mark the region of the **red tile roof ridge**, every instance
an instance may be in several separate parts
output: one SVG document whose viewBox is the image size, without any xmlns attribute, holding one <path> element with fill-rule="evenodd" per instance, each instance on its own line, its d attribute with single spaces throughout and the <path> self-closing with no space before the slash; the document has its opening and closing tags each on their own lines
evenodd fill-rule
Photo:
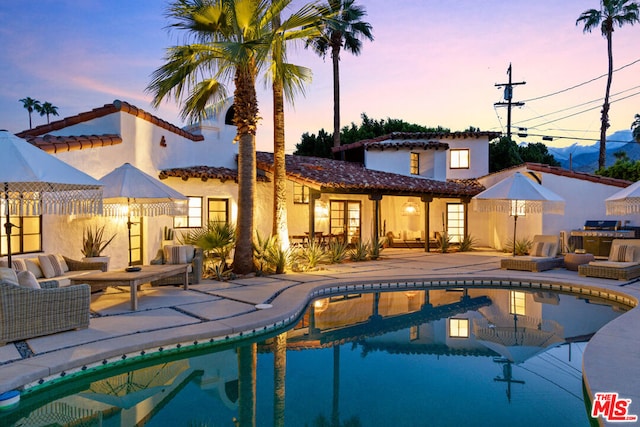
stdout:
<svg viewBox="0 0 640 427">
<path fill-rule="evenodd" d="M 74 116 L 67 117 L 50 123 L 38 126 L 32 129 L 26 130 L 16 134 L 18 137 L 25 138 L 29 136 L 39 136 L 77 124 L 101 117 L 120 111 L 125 112 L 152 123 L 162 128 L 193 141 L 200 141 L 204 140 L 204 136 L 191 133 L 130 104 L 125 101 L 115 100 L 113 103 L 102 106 L 89 111 L 80 113 Z"/>
<path fill-rule="evenodd" d="M 530 162 L 526 162 L 521 164 L 508 167 L 498 171 L 490 173 L 484 176 L 490 176 L 497 173 L 524 168 L 534 171 L 547 173 L 559 176 L 563 176 L 602 184 L 625 188 L 633 183 L 633 182 L 626 180 L 607 177 L 585 172 L 574 171 L 557 166 L 552 166 L 545 164 Z"/>
<path fill-rule="evenodd" d="M 394 132 L 380 136 L 351 143 L 332 148 L 332 152 L 343 151 L 363 146 L 368 144 L 391 140 L 401 139 L 410 140 L 422 139 L 424 140 L 444 138 L 466 138 L 473 137 L 478 138 L 486 136 L 489 140 L 495 139 L 501 135 L 501 132 L 481 131 L 435 131 L 431 132 Z"/>
<path fill-rule="evenodd" d="M 198 178 L 205 182 L 210 179 L 217 179 L 223 182 L 230 180 L 238 182 L 238 174 L 237 170 L 224 167 L 200 165 L 196 166 L 182 167 L 161 170 L 158 177 L 163 180 L 172 177 L 181 178 L 184 182 L 191 178 Z M 267 182 L 270 181 L 262 175 L 258 175 L 256 180 Z"/>
<path fill-rule="evenodd" d="M 544 172 L 560 176 L 564 176 L 613 186 L 625 188 L 633 183 L 627 180 L 607 177 L 602 176 L 585 172 L 574 171 L 556 166 L 551 166 L 546 164 L 526 162 L 525 167 L 533 171 Z"/>
<path fill-rule="evenodd" d="M 46 152 L 51 153 L 55 153 L 78 150 L 89 148 L 95 148 L 121 144 L 122 140 L 121 136 L 117 134 L 87 135 L 63 136 L 56 136 L 47 134 L 43 136 L 27 136 L 25 140 Z"/>
</svg>

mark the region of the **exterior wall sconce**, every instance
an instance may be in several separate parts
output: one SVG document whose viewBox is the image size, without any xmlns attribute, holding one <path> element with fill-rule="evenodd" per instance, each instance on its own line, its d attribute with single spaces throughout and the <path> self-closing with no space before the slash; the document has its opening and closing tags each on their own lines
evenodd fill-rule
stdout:
<svg viewBox="0 0 640 427">
<path fill-rule="evenodd" d="M 164 136 L 165 135 L 161 136 L 160 145 L 162 147 L 167 147 L 167 145 L 166 140 Z"/>
</svg>

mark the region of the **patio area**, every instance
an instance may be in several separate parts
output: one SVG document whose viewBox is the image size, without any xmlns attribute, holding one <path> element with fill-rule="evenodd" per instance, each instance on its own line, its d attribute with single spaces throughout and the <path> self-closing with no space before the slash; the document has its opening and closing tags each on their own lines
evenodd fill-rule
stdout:
<svg viewBox="0 0 640 427">
<path fill-rule="evenodd" d="M 640 299 L 640 283 L 580 277 L 577 272 L 562 268 L 536 273 L 500 269 L 500 260 L 512 255 L 490 251 L 441 254 L 417 249 L 388 249 L 383 250 L 380 260 L 327 265 L 314 272 L 243 278 L 226 282 L 207 280 L 186 290 L 173 286 L 153 287 L 143 286 L 139 292 L 138 311 L 130 311 L 129 289 L 111 288 L 104 292 L 93 294 L 91 306 L 92 316 L 89 328 L 26 340 L 28 345 L 11 343 L 0 348 L 0 392 L 37 384 L 41 379 L 48 380 L 89 367 L 146 353 L 212 340 L 219 340 L 269 329 L 275 329 L 294 320 L 306 306 L 311 296 L 326 289 L 349 286 L 446 279 L 463 280 L 497 279 L 508 282 L 528 281 L 579 286 L 624 294 L 634 300 Z M 640 403 L 640 384 L 636 380 L 640 375 L 640 332 L 635 325 L 640 324 L 640 310 L 636 308 L 626 313 L 601 329 L 591 340 L 584 355 L 584 373 L 590 391 L 617 392 L 622 397 Z"/>
</svg>

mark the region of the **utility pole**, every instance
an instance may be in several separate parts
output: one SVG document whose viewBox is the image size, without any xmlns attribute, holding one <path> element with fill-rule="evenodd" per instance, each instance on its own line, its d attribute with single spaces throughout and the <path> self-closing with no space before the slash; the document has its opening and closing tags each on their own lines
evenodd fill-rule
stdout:
<svg viewBox="0 0 640 427">
<path fill-rule="evenodd" d="M 513 92 L 513 86 L 526 84 L 526 82 L 512 82 L 512 67 L 510 62 L 507 72 L 509 79 L 508 83 L 499 83 L 494 85 L 497 87 L 505 87 L 504 92 L 504 98 L 506 102 L 498 102 L 493 105 L 496 106 L 507 106 L 507 137 L 511 140 L 511 110 L 513 106 L 523 106 L 525 102 L 512 102 Z"/>
</svg>

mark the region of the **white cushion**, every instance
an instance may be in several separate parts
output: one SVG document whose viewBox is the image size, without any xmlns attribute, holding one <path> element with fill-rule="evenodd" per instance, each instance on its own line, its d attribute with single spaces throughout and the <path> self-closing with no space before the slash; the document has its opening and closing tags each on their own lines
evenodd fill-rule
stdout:
<svg viewBox="0 0 640 427">
<path fill-rule="evenodd" d="M 26 270 L 25 271 L 21 271 L 17 273 L 18 282 L 20 286 L 27 288 L 35 289 L 39 289 L 41 288 L 35 276 L 30 271 Z"/>
<path fill-rule="evenodd" d="M 40 266 L 45 278 L 51 278 L 63 275 L 64 273 L 63 268 L 55 255 L 39 255 L 38 258 Z"/>
<path fill-rule="evenodd" d="M 61 254 L 56 254 L 56 257 L 61 267 L 62 267 L 63 273 L 65 273 L 69 271 L 69 268 L 64 258 Z"/>
<path fill-rule="evenodd" d="M 624 268 L 638 265 L 638 263 L 636 262 L 626 262 L 606 261 L 593 261 L 589 262 L 589 266 L 599 267 L 620 268 Z"/>
<path fill-rule="evenodd" d="M 629 246 L 622 244 L 613 247 L 610 253 L 609 260 L 615 262 L 632 262 L 634 259 L 634 246 Z"/>
</svg>

